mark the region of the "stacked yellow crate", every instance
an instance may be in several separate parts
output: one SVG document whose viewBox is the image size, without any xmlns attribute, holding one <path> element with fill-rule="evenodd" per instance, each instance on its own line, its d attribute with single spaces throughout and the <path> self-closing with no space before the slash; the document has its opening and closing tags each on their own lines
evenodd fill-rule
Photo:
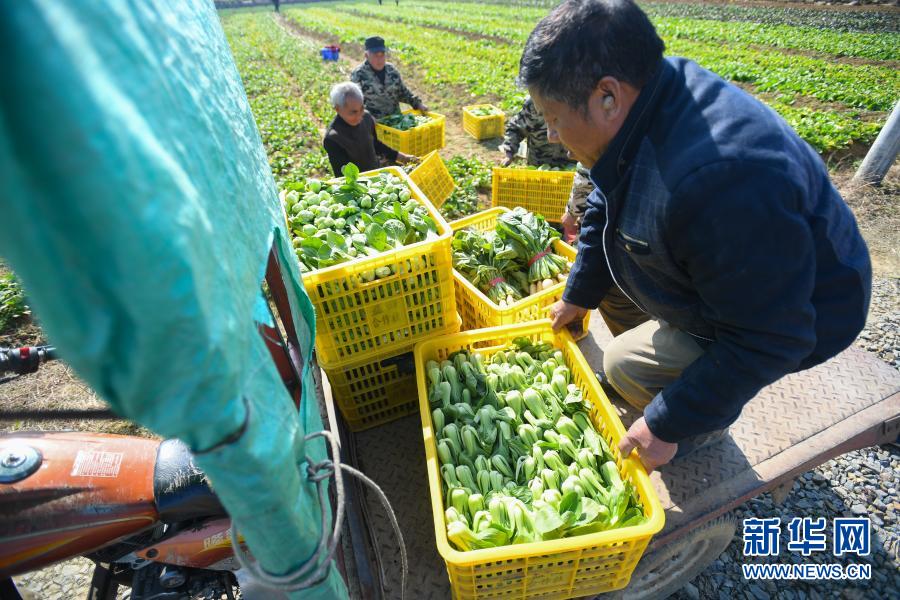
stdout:
<svg viewBox="0 0 900 600">
<path fill-rule="evenodd" d="M 523 298 L 506 307 L 501 307 L 491 300 L 459 272 L 454 269 L 453 273 L 457 307 L 462 318 L 463 330 L 477 329 L 505 325 L 513 325 L 546 318 L 550 307 L 562 298 L 566 283 L 561 282 Z M 454 232 L 466 228 L 473 228 L 481 232 L 492 231 L 495 227 L 499 216 L 509 210 L 502 207 L 494 208 L 451 222 L 450 226 Z M 573 263 L 577 252 L 573 247 L 560 240 L 554 240 L 553 251 Z M 592 311 L 588 311 L 581 324 L 581 330 L 573 333 L 578 339 L 587 335 Z"/>
<path fill-rule="evenodd" d="M 387 171 L 402 179 L 410 189 L 412 198 L 426 207 L 437 228 L 437 237 L 412 244 L 370 257 L 364 257 L 303 274 L 303 283 L 316 311 L 316 357 L 332 383 L 335 401 L 352 429 L 360 429 L 386 422 L 415 410 L 414 374 L 403 366 L 403 356 L 410 353 L 415 343 L 433 336 L 460 330 L 452 278 L 451 229 L 433 205 L 401 169 L 391 167 L 361 175 Z M 390 276 L 368 280 L 363 274 L 389 266 Z"/>
<path fill-rule="evenodd" d="M 437 548 L 447 567 L 453 598 L 471 600 L 486 598 L 535 599 L 540 598 L 577 598 L 596 595 L 626 587 L 636 566 L 654 534 L 664 527 L 664 511 L 646 471 L 637 458 L 623 459 L 617 447 L 625 432 L 624 426 L 571 335 L 564 329 L 555 334 L 548 320 L 519 325 L 503 326 L 442 336 L 417 344 L 414 353 L 428 477 Z M 633 485 L 648 520 L 639 525 L 553 540 L 464 551 L 455 550 L 448 541 L 441 473 L 436 444 L 440 433 L 434 431 L 425 367 L 429 360 L 441 362 L 460 350 L 481 353 L 488 362 L 492 354 L 522 336 L 535 343 L 548 342 L 562 352 L 573 382 L 592 405 L 590 417 L 599 434 L 605 439 L 613 455 L 621 478 Z"/>
<path fill-rule="evenodd" d="M 572 190 L 575 171 L 548 171 L 533 169 L 494 167 L 492 174 L 492 206 L 496 207 L 500 206 L 509 208 L 522 207 L 531 212 L 541 215 L 549 222 L 559 223 L 564 212 Z"/>
</svg>

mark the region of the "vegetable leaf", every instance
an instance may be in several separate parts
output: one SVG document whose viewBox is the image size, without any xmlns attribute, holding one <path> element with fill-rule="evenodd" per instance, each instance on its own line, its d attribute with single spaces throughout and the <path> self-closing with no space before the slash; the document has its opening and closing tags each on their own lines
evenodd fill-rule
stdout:
<svg viewBox="0 0 900 600">
<path fill-rule="evenodd" d="M 384 228 L 375 221 L 367 226 L 366 231 L 367 242 L 374 248 L 379 251 L 384 251 L 387 247 L 388 236 Z"/>
<path fill-rule="evenodd" d="M 355 183 L 360 173 L 359 169 L 353 162 L 348 163 L 342 167 L 342 174 L 346 179 L 347 183 Z"/>
</svg>

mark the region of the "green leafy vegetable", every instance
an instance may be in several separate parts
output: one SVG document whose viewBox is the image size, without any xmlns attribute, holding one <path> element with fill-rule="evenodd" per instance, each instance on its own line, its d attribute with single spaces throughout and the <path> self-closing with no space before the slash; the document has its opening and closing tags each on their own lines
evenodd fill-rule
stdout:
<svg viewBox="0 0 900 600">
<path fill-rule="evenodd" d="M 400 114 L 388 115 L 379 121 L 382 125 L 403 131 L 406 131 L 432 121 L 434 119 L 427 115 L 409 113 L 405 114 Z"/>
<path fill-rule="evenodd" d="M 359 169 L 351 162 L 342 168 L 343 178 L 327 184 L 314 179 L 307 180 L 305 186 L 298 186 L 304 193 L 294 190 L 284 195 L 286 213 L 293 216 L 289 221 L 302 271 L 306 272 L 342 263 L 357 258 L 368 257 L 437 236 L 437 226 L 425 207 L 411 197 L 411 192 L 402 180 L 389 173 L 380 173 L 372 177 L 360 177 Z M 365 282 L 390 276 L 394 273 L 390 266 L 382 266 L 358 275 Z"/>
<path fill-rule="evenodd" d="M 429 395 L 445 499 L 448 538 L 454 547 L 464 551 L 502 545 L 554 539 L 637 525 L 645 521 L 644 509 L 632 483 L 623 480 L 608 446 L 591 421 L 580 388 L 569 382 L 572 378 L 562 352 L 547 343 L 518 337 L 510 346 L 494 351 L 487 361 L 481 354 L 462 350 L 449 355 L 443 362 L 429 361 L 426 365 Z"/>
<path fill-rule="evenodd" d="M 570 265 L 568 261 L 554 252 L 553 243 L 559 237 L 557 232 L 548 226 L 544 220 L 518 207 L 509 213 L 501 215 L 494 231 L 483 232 L 468 228 L 456 231 L 452 242 L 454 268 L 470 281 L 501 308 L 506 308 L 524 297 L 552 287 L 565 281 Z"/>
</svg>

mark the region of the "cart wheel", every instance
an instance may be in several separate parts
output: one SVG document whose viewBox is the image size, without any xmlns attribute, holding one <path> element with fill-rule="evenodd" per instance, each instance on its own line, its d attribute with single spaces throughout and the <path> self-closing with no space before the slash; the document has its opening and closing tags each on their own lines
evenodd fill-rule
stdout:
<svg viewBox="0 0 900 600">
<path fill-rule="evenodd" d="M 736 529 L 736 520 L 731 514 L 727 514 L 693 530 L 685 536 L 643 557 L 636 568 L 628 587 L 607 597 L 612 598 L 652 600 L 665 598 L 677 591 L 694 578 L 716 559 L 728 546 L 734 537 Z"/>
</svg>

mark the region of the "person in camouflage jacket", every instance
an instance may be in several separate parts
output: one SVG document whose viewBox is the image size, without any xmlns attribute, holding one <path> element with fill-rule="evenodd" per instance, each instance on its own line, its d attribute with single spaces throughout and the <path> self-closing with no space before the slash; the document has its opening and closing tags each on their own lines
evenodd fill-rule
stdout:
<svg viewBox="0 0 900 600">
<path fill-rule="evenodd" d="M 505 153 L 506 157 L 503 161 L 503 166 L 508 166 L 512 161 L 522 141 L 527 140 L 527 164 L 535 166 L 548 165 L 552 167 L 566 167 L 571 165 L 574 161 L 568 157 L 567 151 L 562 145 L 550 143 L 547 137 L 546 125 L 542 115 L 538 111 L 530 97 L 526 97 L 523 107 L 518 113 L 507 121 L 504 140 L 500 147 L 501 151 Z"/>
<path fill-rule="evenodd" d="M 575 243 L 579 234 L 582 220 L 587 207 L 587 198 L 593 191 L 595 186 L 589 178 L 589 171 L 579 162 L 576 167 L 576 174 L 573 183 L 573 187 L 564 213 L 561 218 L 561 224 L 563 228 L 564 240 L 569 243 Z"/>
<path fill-rule="evenodd" d="M 558 143 L 552 143 L 548 140 L 546 124 L 530 97 L 526 97 L 522 110 L 507 122 L 504 140 L 499 149 L 507 155 L 502 165 L 508 166 L 512 161 L 522 140 L 527 139 L 527 164 L 535 166 L 546 165 L 553 167 L 570 167 L 572 162 L 565 147 Z M 571 194 L 566 209 L 561 218 L 566 242 L 572 243 L 576 241 L 581 221 L 585 211 L 587 198 L 594 189 L 587 170 L 578 162 Z"/>
<path fill-rule="evenodd" d="M 403 82 L 398 70 L 391 64 L 387 63 L 385 55 L 386 49 L 383 38 L 375 36 L 365 40 L 365 52 L 366 60 L 352 71 L 351 81 L 359 85 L 363 92 L 365 109 L 377 120 L 400 112 L 399 102 L 407 103 L 415 109 L 427 112 L 427 107 L 422 103 L 421 99 L 410 91 Z"/>
</svg>

